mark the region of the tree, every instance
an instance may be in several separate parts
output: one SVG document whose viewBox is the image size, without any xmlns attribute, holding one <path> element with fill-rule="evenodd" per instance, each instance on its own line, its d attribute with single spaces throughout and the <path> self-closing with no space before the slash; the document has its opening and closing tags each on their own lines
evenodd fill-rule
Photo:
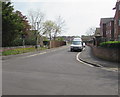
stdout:
<svg viewBox="0 0 120 97">
<path fill-rule="evenodd" d="M 29 24 L 26 16 L 22 15 L 23 14 L 19 11 L 16 11 L 16 12 L 21 19 L 22 24 L 23 22 L 23 27 L 21 33 L 22 34 L 27 36 L 28 34 L 29 36 L 30 28 L 31 28 L 30 24 Z"/>
<path fill-rule="evenodd" d="M 89 28 L 86 32 L 87 36 L 91 36 L 94 35 L 96 28 L 97 27 L 93 27 Z"/>
<path fill-rule="evenodd" d="M 64 19 L 60 16 L 56 19 L 54 29 L 54 41 L 59 33 L 60 35 L 61 33 L 62 32 L 66 29 L 64 28 L 65 26 L 65 20 L 62 20 Z"/>
<path fill-rule="evenodd" d="M 23 43 L 23 47 L 25 44 L 25 38 L 29 35 L 31 26 L 29 24 L 26 16 L 22 15 L 23 14 L 19 11 L 16 11 L 16 12 L 20 18 L 22 23 L 23 23 L 23 27 L 21 33 L 20 31 L 20 36 L 22 37 Z"/>
<path fill-rule="evenodd" d="M 48 36 L 51 41 L 53 37 L 53 35 L 55 31 L 56 24 L 52 21 L 50 20 L 48 20 L 44 22 L 43 25 L 43 34 L 47 34 L 45 35 Z"/>
<path fill-rule="evenodd" d="M 23 24 L 21 20 L 21 19 L 15 11 L 14 13 L 14 9 L 12 5 L 11 6 L 11 2 L 2 2 L 2 46 L 10 46 L 12 41 L 15 39 L 22 30 L 24 25 Z"/>
<path fill-rule="evenodd" d="M 31 25 L 31 30 L 36 31 L 35 33 L 36 35 L 36 45 L 38 45 L 38 37 L 42 37 L 43 33 L 42 32 L 42 24 L 44 19 L 44 15 L 40 10 L 34 11 L 35 10 L 32 10 L 28 11 L 28 19 Z M 43 44 L 42 40 L 40 43 L 41 44 Z"/>
<path fill-rule="evenodd" d="M 44 35 L 45 33 L 48 37 L 49 35 L 50 41 L 52 39 L 56 40 L 56 38 L 59 33 L 60 35 L 63 30 L 64 32 L 65 22 L 60 16 L 55 20 L 57 21 L 54 21 L 48 20 L 43 23 L 43 29 Z"/>
</svg>

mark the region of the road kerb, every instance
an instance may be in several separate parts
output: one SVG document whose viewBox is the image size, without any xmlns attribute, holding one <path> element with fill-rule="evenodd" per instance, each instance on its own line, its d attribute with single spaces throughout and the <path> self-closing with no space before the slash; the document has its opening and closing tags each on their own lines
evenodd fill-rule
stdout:
<svg viewBox="0 0 120 97">
<path fill-rule="evenodd" d="M 109 71 L 118 72 L 118 68 L 107 68 L 102 66 L 98 64 L 88 62 L 80 58 L 79 59 L 79 55 L 82 53 L 80 51 L 76 56 L 76 60 L 79 62 L 91 67 L 95 67 L 103 69 Z"/>
</svg>

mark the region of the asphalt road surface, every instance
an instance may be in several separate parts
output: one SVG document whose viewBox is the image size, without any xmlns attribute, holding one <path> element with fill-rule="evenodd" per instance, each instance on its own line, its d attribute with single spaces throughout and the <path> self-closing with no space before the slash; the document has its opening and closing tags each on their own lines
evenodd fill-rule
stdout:
<svg viewBox="0 0 120 97">
<path fill-rule="evenodd" d="M 2 90 L 3 95 L 117 95 L 118 93 L 118 76 L 117 72 L 115 72 L 103 70 L 99 68 L 91 67 L 79 62 L 76 60 L 76 56 L 78 52 L 70 52 L 68 47 L 66 46 L 67 47 L 63 47 L 45 51 L 33 54 L 34 53 L 21 55 L 18 56 L 9 58 L 10 59 L 3 60 L 2 71 L 3 75 L 2 79 L 3 83 Z"/>
</svg>

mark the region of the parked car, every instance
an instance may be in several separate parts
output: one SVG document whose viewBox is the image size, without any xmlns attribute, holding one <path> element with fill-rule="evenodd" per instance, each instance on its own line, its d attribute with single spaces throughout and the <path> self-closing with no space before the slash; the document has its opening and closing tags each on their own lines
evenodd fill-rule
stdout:
<svg viewBox="0 0 120 97">
<path fill-rule="evenodd" d="M 73 38 L 72 44 L 70 46 L 70 51 L 82 51 L 83 48 L 82 41 L 80 38 L 75 38 L 74 40 Z"/>
</svg>

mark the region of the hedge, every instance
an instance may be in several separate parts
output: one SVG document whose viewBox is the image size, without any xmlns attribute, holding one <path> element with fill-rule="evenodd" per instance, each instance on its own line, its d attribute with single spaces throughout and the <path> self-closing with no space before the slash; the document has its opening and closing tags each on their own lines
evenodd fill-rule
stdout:
<svg viewBox="0 0 120 97">
<path fill-rule="evenodd" d="M 100 43 L 101 48 L 102 47 L 109 48 L 120 48 L 120 41 L 106 41 L 108 42 L 104 42 Z"/>
<path fill-rule="evenodd" d="M 16 40 L 12 41 L 10 45 L 4 46 L 7 47 L 10 46 L 8 47 L 17 46 L 23 46 L 23 40 L 21 39 L 14 39 Z M 25 45 L 36 45 L 36 39 L 34 39 L 26 38 L 25 41 Z"/>
</svg>

